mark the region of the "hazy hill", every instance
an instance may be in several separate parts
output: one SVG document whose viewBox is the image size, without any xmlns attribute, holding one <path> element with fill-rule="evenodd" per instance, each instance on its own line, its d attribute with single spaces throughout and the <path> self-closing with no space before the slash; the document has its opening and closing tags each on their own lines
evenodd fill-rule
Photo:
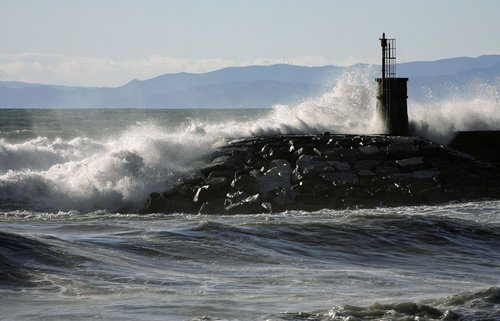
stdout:
<svg viewBox="0 0 500 321">
<path fill-rule="evenodd" d="M 476 58 L 464 57 L 451 58 L 433 61 L 422 61 L 397 64 L 397 72 L 400 77 L 427 77 L 444 76 L 457 74 L 475 70 L 486 69 L 500 64 L 500 55 L 484 55 Z"/>
<path fill-rule="evenodd" d="M 368 70 L 367 77 L 375 78 L 380 68 L 375 66 L 357 65 L 346 67 L 331 66 L 315 67 L 308 67 L 281 64 L 269 66 L 232 67 L 201 74 L 185 73 L 167 74 L 145 80 L 134 80 L 120 87 L 108 88 L 77 87 L 31 84 L 16 82 L 0 82 L 0 108 L 85 108 L 92 107 L 103 108 L 107 107 L 164 108 L 234 108 L 269 107 L 275 104 L 292 104 L 330 89 L 343 72 L 366 68 Z M 425 99 L 430 90 L 434 97 L 446 96 L 452 87 L 455 91 L 466 87 L 469 83 L 478 79 L 490 83 L 497 82 L 500 77 L 500 55 L 488 55 L 475 58 L 463 57 L 431 61 L 423 61 L 398 64 L 396 73 L 401 77 L 410 77 L 408 97 L 416 100 Z"/>
</svg>

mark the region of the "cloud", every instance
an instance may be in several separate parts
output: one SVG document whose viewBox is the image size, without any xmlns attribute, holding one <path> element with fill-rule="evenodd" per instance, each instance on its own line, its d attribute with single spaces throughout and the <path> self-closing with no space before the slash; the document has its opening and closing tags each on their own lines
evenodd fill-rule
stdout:
<svg viewBox="0 0 500 321">
<path fill-rule="evenodd" d="M 0 80 L 7 81 L 19 81 L 23 82 L 77 86 L 90 86 L 109 87 L 120 86 L 134 79 L 146 79 L 167 73 L 187 72 L 200 73 L 232 66 L 257 65 L 269 65 L 279 63 L 312 66 L 335 64 L 334 62 L 323 57 L 317 56 L 308 56 L 292 58 L 259 58 L 247 59 L 239 61 L 221 58 L 209 59 L 194 59 L 152 55 L 138 59 L 117 60 L 104 58 L 65 56 L 61 55 L 32 53 L 25 54 L 0 55 Z"/>
<path fill-rule="evenodd" d="M 164 73 L 185 71 L 192 72 L 202 72 L 212 69 L 216 69 L 233 64 L 233 61 L 218 59 L 208 59 L 194 60 L 170 57 L 157 56 L 153 55 L 141 59 L 117 60 L 103 58 L 79 57 L 45 54 L 18 54 L 16 55 L 0 55 L 0 80 L 11 80 L 34 83 L 56 84 L 86 86 L 119 86 L 133 79 L 147 79 Z"/>
</svg>

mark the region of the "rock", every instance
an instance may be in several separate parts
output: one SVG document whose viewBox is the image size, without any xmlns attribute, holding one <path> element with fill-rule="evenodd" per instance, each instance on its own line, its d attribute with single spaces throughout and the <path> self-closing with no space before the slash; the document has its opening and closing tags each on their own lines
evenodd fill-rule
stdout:
<svg viewBox="0 0 500 321">
<path fill-rule="evenodd" d="M 297 159 L 296 164 L 296 166 L 300 168 L 310 163 L 319 161 L 319 158 L 316 156 L 306 155 L 302 155 Z"/>
<path fill-rule="evenodd" d="M 329 186 L 331 182 L 327 181 L 324 180 L 326 179 L 321 178 L 320 175 L 308 175 L 306 176 L 301 178 L 298 183 L 294 185 L 298 188 L 307 192 L 307 189 L 314 189 L 315 187 L 322 186 Z"/>
<path fill-rule="evenodd" d="M 328 160 L 337 160 L 342 158 L 341 155 L 341 149 L 340 147 L 330 146 L 326 146 L 322 152 L 321 153 L 321 157 Z"/>
<path fill-rule="evenodd" d="M 305 155 L 311 155 L 315 154 L 314 149 L 313 147 L 309 147 L 305 146 L 307 147 L 302 147 L 298 148 L 295 152 L 296 155 L 300 157 L 300 156 Z"/>
<path fill-rule="evenodd" d="M 253 194 L 258 193 L 259 189 L 259 188 L 256 177 L 251 175 L 243 175 L 245 176 L 240 176 L 235 178 L 231 183 L 231 186 L 233 190 L 235 190 L 245 192 L 249 194 Z"/>
<path fill-rule="evenodd" d="M 338 171 L 347 171 L 351 170 L 351 166 L 348 162 L 330 161 L 326 163 L 330 164 L 329 165 L 333 166 L 334 169 Z"/>
<path fill-rule="evenodd" d="M 275 194 L 272 198 L 271 205 L 272 203 L 272 208 L 277 211 L 284 211 L 293 208 L 294 203 L 297 197 L 298 193 L 290 188 L 284 188 L 277 190 Z"/>
<path fill-rule="evenodd" d="M 218 200 L 208 201 L 204 203 L 203 203 L 198 212 L 198 214 L 223 214 L 225 210 L 225 203 L 224 199 L 216 199 Z"/>
<path fill-rule="evenodd" d="M 376 160 L 362 160 L 354 162 L 354 167 L 359 170 L 361 169 L 368 170 L 374 170 L 380 163 L 380 161 Z"/>
<path fill-rule="evenodd" d="M 272 212 L 271 204 L 267 202 L 263 201 L 261 194 L 255 194 L 245 199 L 240 202 L 236 203 L 230 205 L 225 208 L 226 213 L 231 214 L 251 214 L 268 213 Z"/>
<path fill-rule="evenodd" d="M 210 187 L 209 185 L 205 185 L 198 188 L 194 196 L 193 201 L 195 203 L 203 203 L 210 199 L 209 195 L 209 191 Z"/>
<path fill-rule="evenodd" d="M 264 155 L 267 155 L 271 148 L 272 147 L 268 144 L 266 144 L 260 149 L 260 153 Z"/>
<path fill-rule="evenodd" d="M 376 173 L 368 169 L 358 169 L 357 172 L 358 176 L 365 177 L 371 177 L 376 175 Z"/>
<path fill-rule="evenodd" d="M 453 164 L 450 160 L 450 159 L 444 156 L 440 155 L 438 156 L 424 156 L 424 162 L 430 166 L 431 167 L 440 168 L 438 169 L 448 168 L 452 166 Z"/>
<path fill-rule="evenodd" d="M 161 194 L 156 192 L 152 192 L 147 200 L 146 205 L 143 211 L 143 212 L 148 213 L 160 213 L 164 211 L 165 207 L 165 201 Z"/>
<path fill-rule="evenodd" d="M 419 166 L 424 165 L 424 157 L 422 156 L 417 156 L 419 157 L 414 157 L 402 159 L 400 160 L 396 160 L 396 162 L 399 166 L 403 168 L 407 168 Z"/>
<path fill-rule="evenodd" d="M 191 199 L 183 195 L 177 194 L 166 194 L 162 195 L 158 193 L 152 193 L 148 199 L 145 208 L 140 212 L 145 213 L 163 213 L 167 214 L 174 213 L 194 213 L 195 207 Z"/>
<path fill-rule="evenodd" d="M 394 181 L 403 182 L 410 181 L 410 180 L 415 177 L 410 173 L 391 173 L 386 176 L 389 180 Z"/>
<path fill-rule="evenodd" d="M 292 157 L 293 155 L 293 153 L 291 153 L 287 150 L 286 150 L 279 148 L 271 148 L 267 154 L 267 157 L 270 159 L 284 159 L 282 158 L 288 159 Z"/>
<path fill-rule="evenodd" d="M 358 155 L 357 149 L 350 147 L 352 148 L 343 149 L 342 148 L 340 152 L 341 160 L 348 161 L 354 161 Z"/>
<path fill-rule="evenodd" d="M 222 155 L 212 160 L 211 165 L 226 165 L 230 163 L 234 162 L 234 161 L 230 155 Z"/>
<path fill-rule="evenodd" d="M 229 180 L 233 178 L 235 174 L 235 171 L 231 169 L 227 168 L 225 169 L 216 169 L 209 173 L 211 174 L 208 175 L 208 179 L 219 178 L 221 177 Z"/>
<path fill-rule="evenodd" d="M 291 172 L 287 170 L 284 170 L 276 172 L 274 169 L 270 169 L 264 176 L 260 176 L 256 178 L 259 192 L 264 195 L 268 194 L 270 192 L 279 188 L 289 188 L 291 185 Z"/>
<path fill-rule="evenodd" d="M 248 193 L 238 190 L 239 191 L 231 192 L 226 194 L 226 198 L 225 200 L 227 204 L 224 204 L 227 206 L 231 204 L 237 203 L 242 201 L 246 198 L 250 196 Z"/>
<path fill-rule="evenodd" d="M 358 152 L 361 159 L 368 158 L 373 158 L 379 155 L 381 155 L 381 150 L 379 147 L 372 145 L 366 145 L 368 146 L 363 146 L 358 148 Z"/>
<path fill-rule="evenodd" d="M 319 174 L 320 177 L 327 182 L 331 183 L 336 186 L 343 185 L 354 185 L 358 183 L 359 181 L 359 176 L 352 172 L 332 172 L 330 173 L 323 173 Z"/>
<path fill-rule="evenodd" d="M 401 171 L 399 168 L 395 167 L 384 166 L 380 166 L 376 168 L 376 171 L 377 175 L 384 176 L 401 173 Z"/>
<path fill-rule="evenodd" d="M 228 184 L 228 180 L 227 178 L 222 176 L 217 176 L 219 177 L 213 177 L 209 179 L 207 181 L 209 185 L 216 189 L 222 189 L 226 188 Z"/>
<path fill-rule="evenodd" d="M 327 152 L 325 152 L 325 156 L 328 160 L 345 161 L 352 161 L 356 159 L 357 155 L 357 150 L 351 147 L 342 147 L 338 148 L 332 149 Z"/>
<path fill-rule="evenodd" d="M 159 212 L 166 213 L 184 212 L 189 213 L 258 213 L 289 210 L 315 210 L 323 208 L 356 208 L 361 207 L 411 205 L 444 202 L 451 200 L 470 200 L 483 197 L 500 198 L 500 169 L 489 164 L 480 162 L 467 155 L 421 138 L 377 135 L 330 135 L 281 135 L 257 137 L 235 140 L 199 161 L 206 165 L 164 192 L 151 194 L 144 208 L 143 213 Z"/>
<path fill-rule="evenodd" d="M 413 172 L 412 175 L 415 178 L 421 180 L 428 179 L 432 179 L 438 176 L 439 175 L 439 171 L 435 170 L 422 170 Z"/>
<path fill-rule="evenodd" d="M 289 175 L 293 172 L 291 165 L 288 161 L 280 159 L 281 160 L 274 160 L 269 163 L 269 168 L 264 174 L 264 175 L 269 176 L 276 175 L 280 175 L 280 173 L 288 173 Z"/>
<path fill-rule="evenodd" d="M 251 158 L 251 157 L 248 153 L 239 151 L 241 152 L 234 152 L 230 155 L 222 155 L 217 157 L 213 159 L 209 167 L 215 169 L 225 169 L 236 170 L 243 167 Z"/>
<path fill-rule="evenodd" d="M 214 200 L 219 198 L 223 198 L 227 192 L 227 186 L 225 178 L 216 178 L 211 181 L 210 184 L 199 187 L 196 192 L 193 199 L 194 203 L 202 204 L 208 201 Z"/>
<path fill-rule="evenodd" d="M 282 159 L 274 159 L 269 162 L 269 168 L 281 168 L 285 169 L 286 168 L 290 169 L 290 171 L 292 171 L 292 167 L 289 161 Z"/>
<path fill-rule="evenodd" d="M 411 156 L 417 156 L 418 150 L 418 149 L 415 145 L 411 144 L 398 143 L 394 143 L 387 146 L 385 151 L 388 156 L 395 159 L 405 158 Z"/>
<path fill-rule="evenodd" d="M 306 155 L 302 155 L 296 162 L 296 172 L 304 174 L 316 174 L 321 172 L 330 171 L 334 170 L 332 166 L 325 161 L 313 156 Z"/>
</svg>

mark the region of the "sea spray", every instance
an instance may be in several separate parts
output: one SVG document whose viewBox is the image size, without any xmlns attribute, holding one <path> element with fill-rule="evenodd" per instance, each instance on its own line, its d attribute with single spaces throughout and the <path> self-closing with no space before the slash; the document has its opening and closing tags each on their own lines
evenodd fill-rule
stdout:
<svg viewBox="0 0 500 321">
<path fill-rule="evenodd" d="M 477 79 L 469 84 L 462 88 L 454 87 L 449 87 L 448 95 L 443 95 L 439 98 L 434 97 L 431 90 L 429 89 L 427 98 L 423 101 L 415 101 L 410 99 L 408 105 L 409 120 L 413 129 L 414 134 L 434 140 L 444 144 L 450 143 L 457 131 L 480 130 L 500 130 L 500 97 L 500 79 L 488 82 Z"/>
<path fill-rule="evenodd" d="M 316 97 L 309 98 L 296 105 L 290 106 L 278 104 L 273 106 L 268 114 L 258 118 L 244 122 L 239 121 L 231 122 L 211 123 L 205 124 L 197 123 L 192 127 L 203 128 L 205 132 L 231 138 L 277 134 L 303 134 L 323 132 L 343 133 L 352 134 L 357 133 L 362 134 L 381 133 L 381 126 L 376 117 L 375 110 L 375 86 L 373 80 L 373 67 L 364 67 L 350 72 L 346 72 L 336 79 L 330 90 Z"/>
<path fill-rule="evenodd" d="M 331 90 L 293 106 L 277 105 L 267 110 L 50 110 L 2 110 L 13 120 L 0 125 L 0 203 L 2 207 L 15 210 L 32 209 L 47 211 L 71 210 L 86 211 L 102 210 L 115 211 L 134 211 L 140 209 L 150 192 L 166 190 L 180 176 L 195 169 L 196 161 L 230 139 L 251 136 L 277 134 L 321 133 L 374 134 L 381 132 L 375 111 L 375 67 L 369 66 L 342 75 L 332 83 Z M 414 134 L 445 143 L 449 141 L 457 130 L 500 129 L 499 100 L 500 82 L 486 82 L 476 81 L 466 90 L 450 90 L 450 97 L 436 99 L 430 90 L 428 99 L 422 102 L 409 97 L 408 111 Z"/>
<path fill-rule="evenodd" d="M 181 131 L 170 133 L 165 129 L 151 125 L 133 126 L 113 137 L 103 140 L 84 138 L 77 138 L 67 141 L 56 139 L 52 141 L 45 138 L 39 138 L 20 144 L 1 142 L 0 200 L 4 208 L 28 208 L 40 210 L 72 210 L 88 211 L 102 209 L 113 211 L 129 208 L 137 210 L 152 191 L 164 189 L 174 181 L 176 177 L 191 169 L 195 160 L 212 149 L 216 139 L 208 135 L 196 135 L 190 132 Z"/>
<path fill-rule="evenodd" d="M 374 85 L 366 79 L 372 73 L 370 69 L 361 69 L 356 71 L 343 73 L 331 90 L 319 96 L 306 100 L 298 105 L 289 107 L 280 105 L 274 107 L 269 119 L 273 127 L 281 129 L 281 134 L 315 133 L 327 131 L 337 133 L 344 133 L 351 134 L 355 133 L 364 134 L 380 132 L 375 113 L 375 102 Z"/>
</svg>

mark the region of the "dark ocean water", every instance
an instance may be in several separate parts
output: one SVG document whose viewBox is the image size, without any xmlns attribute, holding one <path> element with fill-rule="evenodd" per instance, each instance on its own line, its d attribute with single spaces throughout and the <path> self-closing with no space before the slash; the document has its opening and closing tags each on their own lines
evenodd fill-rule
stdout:
<svg viewBox="0 0 500 321">
<path fill-rule="evenodd" d="M 197 159 L 232 138 L 259 134 L 322 131 L 328 128 L 369 128 L 368 124 L 327 108 L 320 101 L 292 109 L 282 106 L 266 110 L 0 110 L 0 320 L 387 320 L 500 320 L 500 202 L 491 200 L 430 206 L 335 211 L 327 210 L 311 213 L 294 211 L 262 215 L 206 216 L 179 214 L 169 216 L 136 214 L 151 191 L 165 190 L 177 177 L 196 168 Z"/>
<path fill-rule="evenodd" d="M 160 215 L 145 216 L 102 213 L 58 213 L 6 212 L 1 219 L 0 246 L 0 309 L 4 320 L 241 320 L 345 320 L 349 316 L 353 320 L 500 320 L 500 202 L 482 202 L 441 206 L 348 211 L 295 212 L 261 215 L 228 216 Z"/>
</svg>

